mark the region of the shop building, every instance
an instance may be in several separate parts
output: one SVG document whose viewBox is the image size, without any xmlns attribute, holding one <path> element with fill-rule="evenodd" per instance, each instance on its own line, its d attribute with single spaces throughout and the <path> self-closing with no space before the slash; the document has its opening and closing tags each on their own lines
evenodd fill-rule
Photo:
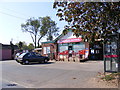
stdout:
<svg viewBox="0 0 120 90">
<path fill-rule="evenodd" d="M 89 44 L 88 42 L 84 42 L 81 36 L 77 37 L 74 35 L 72 31 L 70 31 L 65 35 L 63 34 L 56 38 L 54 41 L 42 42 L 42 55 L 47 56 L 49 56 L 51 60 L 52 59 L 53 59 L 65 61 L 78 61 L 78 62 L 82 60 L 88 59 L 89 53 Z"/>
<path fill-rule="evenodd" d="M 57 61 L 57 44 L 55 39 L 54 41 L 52 41 L 42 42 L 42 52 L 41 52 L 43 56 L 48 56 L 52 61 L 52 59 L 56 59 Z"/>
</svg>

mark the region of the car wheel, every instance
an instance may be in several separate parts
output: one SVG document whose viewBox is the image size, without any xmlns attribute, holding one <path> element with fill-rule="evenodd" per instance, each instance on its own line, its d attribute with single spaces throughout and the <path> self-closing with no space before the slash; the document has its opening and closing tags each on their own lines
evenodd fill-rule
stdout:
<svg viewBox="0 0 120 90">
<path fill-rule="evenodd" d="M 23 65 L 28 64 L 30 64 L 28 60 L 24 60 L 26 61 L 22 62 Z"/>
<path fill-rule="evenodd" d="M 45 58 L 44 63 L 47 63 L 49 61 L 46 59 Z"/>
<path fill-rule="evenodd" d="M 30 64 L 28 60 L 27 61 L 26 59 L 25 64 Z"/>
</svg>

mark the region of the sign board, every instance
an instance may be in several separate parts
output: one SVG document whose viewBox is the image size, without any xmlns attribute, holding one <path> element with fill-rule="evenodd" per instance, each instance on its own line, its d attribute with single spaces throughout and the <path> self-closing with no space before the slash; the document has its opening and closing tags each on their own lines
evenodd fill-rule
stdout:
<svg viewBox="0 0 120 90">
<path fill-rule="evenodd" d="M 57 43 L 64 43 L 77 42 L 81 42 L 82 40 L 82 38 L 69 38 L 71 39 L 66 39 L 58 40 Z"/>
</svg>

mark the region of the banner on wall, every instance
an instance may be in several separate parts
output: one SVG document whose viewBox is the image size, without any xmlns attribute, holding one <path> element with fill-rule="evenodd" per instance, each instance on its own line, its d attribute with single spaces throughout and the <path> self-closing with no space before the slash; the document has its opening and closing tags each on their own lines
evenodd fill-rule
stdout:
<svg viewBox="0 0 120 90">
<path fill-rule="evenodd" d="M 69 38 L 71 39 L 66 39 L 58 40 L 57 43 L 64 43 L 77 42 L 81 42 L 82 40 L 82 38 Z"/>
</svg>

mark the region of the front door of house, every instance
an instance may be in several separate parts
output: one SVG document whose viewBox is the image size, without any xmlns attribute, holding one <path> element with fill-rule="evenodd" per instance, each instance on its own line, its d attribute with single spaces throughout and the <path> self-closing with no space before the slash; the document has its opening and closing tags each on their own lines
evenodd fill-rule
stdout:
<svg viewBox="0 0 120 90">
<path fill-rule="evenodd" d="M 72 57 L 73 47 L 71 44 L 69 47 L 68 45 L 69 57 Z"/>
</svg>

